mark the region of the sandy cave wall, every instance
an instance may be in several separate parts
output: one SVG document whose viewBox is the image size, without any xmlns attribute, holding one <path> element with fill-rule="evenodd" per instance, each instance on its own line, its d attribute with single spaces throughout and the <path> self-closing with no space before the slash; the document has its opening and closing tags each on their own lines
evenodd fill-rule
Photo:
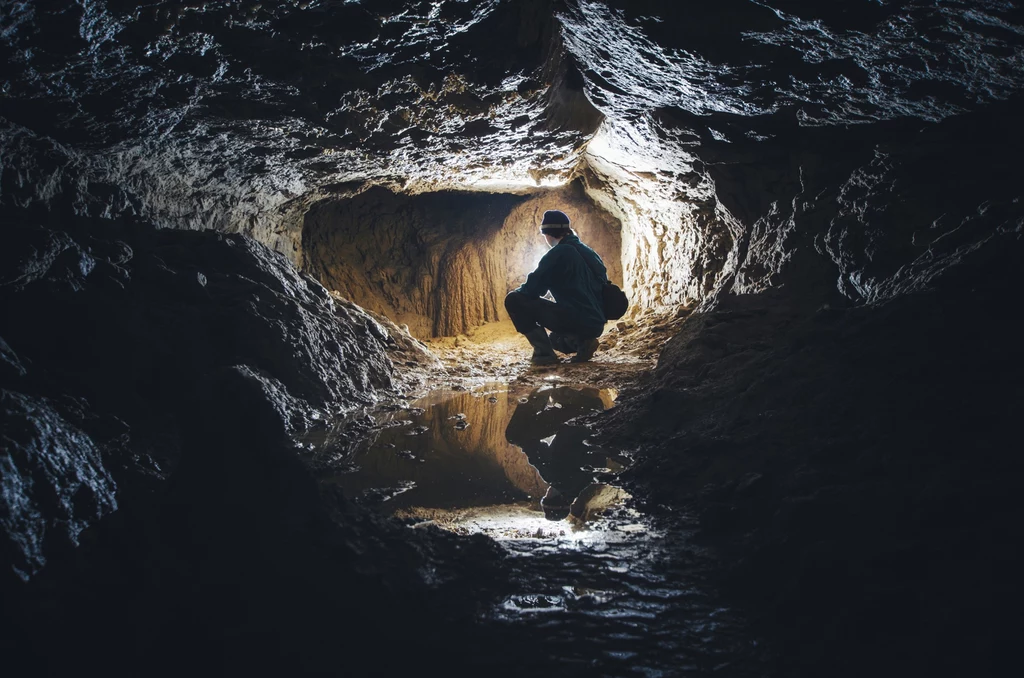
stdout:
<svg viewBox="0 0 1024 678">
<path fill-rule="evenodd" d="M 545 210 L 560 209 L 567 213 L 581 237 L 603 257 L 613 280 L 622 281 L 620 226 L 616 220 L 586 197 L 578 184 L 529 196 L 482 193 L 444 192 L 407 196 L 376 187 L 349 199 L 325 200 L 313 206 L 305 216 L 302 236 L 304 269 L 332 290 L 366 308 L 408 325 L 413 334 L 422 338 L 457 335 L 484 323 L 508 318 L 502 302 L 506 293 L 522 283 L 547 249 L 537 227 Z"/>
</svg>

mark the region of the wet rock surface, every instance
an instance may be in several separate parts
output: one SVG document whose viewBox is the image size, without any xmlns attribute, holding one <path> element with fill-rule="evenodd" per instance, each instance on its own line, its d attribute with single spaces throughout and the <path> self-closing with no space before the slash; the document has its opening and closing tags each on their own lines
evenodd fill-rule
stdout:
<svg viewBox="0 0 1024 678">
<path fill-rule="evenodd" d="M 723 606 L 715 592 L 715 571 L 721 565 L 712 554 L 693 544 L 692 529 L 676 517 L 663 523 L 612 510 L 590 524 L 590 532 L 555 535 L 541 531 L 532 538 L 516 539 L 501 542 L 511 554 L 507 568 L 514 590 L 494 612 L 500 632 L 529 643 L 533 634 L 539 631 L 544 640 L 537 656 L 517 658 L 518 665 L 526 670 L 555 671 L 569 675 L 627 675 L 641 673 L 688 676 L 715 675 L 755 676 L 774 675 L 769 653 L 739 612 Z"/>
<path fill-rule="evenodd" d="M 4 452 L 0 474 L 2 505 L 3 560 L 8 569 L 5 574 L 27 580 L 45 565 L 48 555 L 65 553 L 77 546 L 81 532 L 117 508 L 116 485 L 103 463 L 100 452 L 90 438 L 64 419 L 47 401 L 4 389 L 0 394 L 4 418 L 1 435 Z"/>
<path fill-rule="evenodd" d="M 192 407 L 192 417 L 183 433 L 184 455 L 170 479 L 148 505 L 119 511 L 90 531 L 90 539 L 72 556 L 56 563 L 4 602 L 11 627 L 5 630 L 5 662 L 22 673 L 53 673 L 100 665 L 115 675 L 132 675 L 142 667 L 154 675 L 177 675 L 201 663 L 212 672 L 228 671 L 321 673 L 336 670 L 339 635 L 345 637 L 347 670 L 362 674 L 408 670 L 410 659 L 383 652 L 381 637 L 390 633 L 395 614 L 422 631 L 402 641 L 419 662 L 437 663 L 446 652 L 433 629 L 458 630 L 479 652 L 489 652 L 490 645 L 472 627 L 477 604 L 454 594 L 471 579 L 483 590 L 496 580 L 497 556 L 484 540 L 456 540 L 440 534 L 408 533 L 357 511 L 337 493 L 322 493 L 291 445 L 285 420 L 275 406 L 272 387 L 250 368 L 229 368 L 211 375 Z M 213 416 L 212 403 L 232 403 Z M 58 641 L 67 653 L 47 652 Z M 471 570 L 443 564 L 473 563 Z M 266 651 L 267 637 L 273 638 L 274 651 Z"/>
<path fill-rule="evenodd" d="M 1021 518 L 1019 454 L 1007 453 L 1017 436 L 1014 412 L 1021 408 L 1022 363 L 1016 353 L 1016 320 L 1007 313 L 1021 289 L 1007 264 L 1022 256 L 1019 237 L 992 240 L 964 257 L 946 275 L 931 279 L 932 289 L 878 304 L 853 308 L 820 307 L 811 313 L 773 294 L 729 298 L 712 311 L 691 316 L 662 352 L 651 394 L 613 410 L 618 444 L 630 446 L 637 463 L 625 474 L 636 482 L 626 485 L 649 502 L 698 515 L 701 540 L 734 560 L 723 577 L 734 598 L 760 610 L 762 628 L 775 645 L 783 675 L 896 675 L 920 670 L 944 676 L 977 670 L 997 672 L 1012 661 L 998 641 L 1014 623 Z M 974 281 L 970 288 L 955 284 L 965 276 Z"/>
<path fill-rule="evenodd" d="M 114 658 L 115 673 L 194 671 L 197 657 L 215 669 L 319 673 L 376 673 L 451 664 L 451 636 L 461 638 L 460 659 L 506 670 L 590 674 L 710 672 L 794 675 L 1007 675 L 1017 629 L 1020 509 L 1016 422 L 1020 412 L 1019 297 L 1024 16 L 1019 4 L 997 0 L 665 3 L 585 0 L 189 2 L 4 3 L 0 21 L 0 364 L 4 554 L 4 653 L 56 674 L 82 670 L 80 657 Z M 468 390 L 495 376 L 538 387 L 552 375 L 620 389 L 619 406 L 595 425 L 636 463 L 621 478 L 675 545 L 638 552 L 627 538 L 609 560 L 637 568 L 609 574 L 598 551 L 569 556 L 556 535 L 518 542 L 520 552 L 382 521 L 312 480 L 315 458 L 287 438 L 330 414 L 345 413 L 349 443 L 374 430 L 358 410 L 389 390 L 399 399 L 439 385 Z M 510 270 L 519 227 L 563 203 L 583 225 L 604 223 L 634 309 L 604 337 L 594 363 L 529 370 L 525 345 L 479 324 L 502 318 L 500 296 L 529 266 Z M 717 627 L 716 582 L 759 621 L 769 649 L 752 649 L 741 611 Z M 473 630 L 498 600 L 514 608 L 508 628 Z M 416 432 L 477 436 L 479 427 L 445 419 Z M 408 653 L 394 652 L 396 617 L 430 631 L 402 635 Z M 611 589 L 633 591 L 620 606 L 602 596 Z M 301 264 L 347 302 L 286 264 Z M 359 234 L 368 212 L 381 237 Z"/>
</svg>

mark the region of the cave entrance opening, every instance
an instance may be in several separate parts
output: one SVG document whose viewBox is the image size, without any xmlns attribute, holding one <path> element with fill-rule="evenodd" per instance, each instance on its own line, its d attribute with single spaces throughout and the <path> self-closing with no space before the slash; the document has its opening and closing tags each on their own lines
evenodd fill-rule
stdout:
<svg viewBox="0 0 1024 678">
<path fill-rule="evenodd" d="M 478 339 L 506 346 L 514 334 L 503 304 L 506 293 L 522 283 L 547 249 L 538 227 L 544 211 L 554 209 L 565 211 L 582 240 L 599 252 L 613 281 L 622 283 L 622 239 L 620 222 L 588 198 L 580 183 L 523 194 L 448 191 L 407 195 L 376 187 L 347 198 L 326 199 L 313 206 L 305 216 L 302 234 L 303 268 L 328 288 L 362 307 L 407 328 L 419 340 L 474 334 Z M 488 323 L 496 326 L 477 331 Z"/>
</svg>

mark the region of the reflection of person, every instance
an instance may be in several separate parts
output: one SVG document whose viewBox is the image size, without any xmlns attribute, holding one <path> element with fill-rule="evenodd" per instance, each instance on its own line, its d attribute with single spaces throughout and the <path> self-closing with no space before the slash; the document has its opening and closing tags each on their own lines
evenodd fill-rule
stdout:
<svg viewBox="0 0 1024 678">
<path fill-rule="evenodd" d="M 550 248 L 523 285 L 506 296 L 505 307 L 518 332 L 524 334 L 533 348 L 532 363 L 537 364 L 551 364 L 559 361 L 553 349 L 576 354 L 571 360 L 575 362 L 588 361 L 595 352 L 606 321 L 601 301 L 601 289 L 607 278 L 606 268 L 599 255 L 580 241 L 570 226 L 570 219 L 562 211 L 550 210 L 545 212 L 540 229 Z M 550 290 L 555 302 L 542 298 Z"/>
<path fill-rule="evenodd" d="M 517 405 L 505 432 L 506 439 L 523 450 L 530 462 L 550 486 L 541 503 L 547 517 L 559 521 L 568 515 L 570 505 L 583 489 L 593 482 L 593 473 L 580 468 L 592 462 L 590 449 L 582 441 L 591 435 L 591 431 L 584 427 L 565 424 L 568 420 L 585 413 L 603 411 L 606 405 L 597 389 L 589 388 L 577 389 L 561 386 L 538 389 Z"/>
</svg>

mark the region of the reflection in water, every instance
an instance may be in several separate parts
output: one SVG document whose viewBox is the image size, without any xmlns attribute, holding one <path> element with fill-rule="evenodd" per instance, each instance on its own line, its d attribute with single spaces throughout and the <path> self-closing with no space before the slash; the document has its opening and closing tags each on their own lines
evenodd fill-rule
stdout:
<svg viewBox="0 0 1024 678">
<path fill-rule="evenodd" d="M 545 386 L 517 400 L 502 383 L 473 392 L 436 391 L 404 411 L 385 413 L 377 421 L 382 427 L 352 457 L 356 471 L 336 475 L 331 479 L 358 501 L 386 501 L 389 510 L 416 509 L 462 510 L 514 504 L 537 511 L 542 506 L 550 519 L 566 518 L 573 499 L 592 484 L 594 473 L 609 470 L 609 455 L 587 444 L 588 429 L 566 423 L 572 418 L 609 408 L 613 405 L 614 391 L 583 387 Z M 588 512 L 581 509 L 577 516 L 584 520 Z M 590 493 L 607 498 L 608 493 Z"/>
<path fill-rule="evenodd" d="M 576 388 L 565 386 L 540 388 L 520 400 L 505 431 L 505 436 L 508 441 L 520 447 L 550 486 L 543 499 L 542 506 L 548 519 L 561 520 L 569 514 L 570 505 L 580 492 L 591 484 L 595 472 L 607 470 L 607 454 L 586 444 L 590 431 L 582 426 L 566 425 L 567 421 L 581 414 L 601 411 L 612 406 L 610 394 L 594 388 Z"/>
<path fill-rule="evenodd" d="M 569 669 L 565 675 L 761 675 L 757 646 L 750 643 L 740 621 L 697 585 L 699 576 L 717 565 L 690 545 L 690 527 L 685 522 L 662 531 L 624 504 L 621 489 L 592 482 L 598 473 L 621 469 L 604 451 L 587 444 L 587 430 L 572 419 L 611 407 L 614 394 L 592 388 L 570 387 L 554 383 L 518 399 L 501 384 L 472 393 L 438 391 L 406 410 L 378 415 L 376 432 L 349 456 L 348 447 L 320 449 L 325 458 L 349 461 L 356 469 L 327 479 L 340 484 L 351 498 L 376 503 L 410 522 L 413 528 L 435 526 L 461 533 L 481 533 L 496 539 L 510 557 L 503 562 L 510 592 L 491 609 L 484 622 L 509 629 L 511 638 L 522 638 L 523 621 L 545 634 L 537 652 Z M 576 529 L 602 511 L 602 515 L 582 529 Z M 572 522 L 553 520 L 571 513 Z"/>
</svg>

